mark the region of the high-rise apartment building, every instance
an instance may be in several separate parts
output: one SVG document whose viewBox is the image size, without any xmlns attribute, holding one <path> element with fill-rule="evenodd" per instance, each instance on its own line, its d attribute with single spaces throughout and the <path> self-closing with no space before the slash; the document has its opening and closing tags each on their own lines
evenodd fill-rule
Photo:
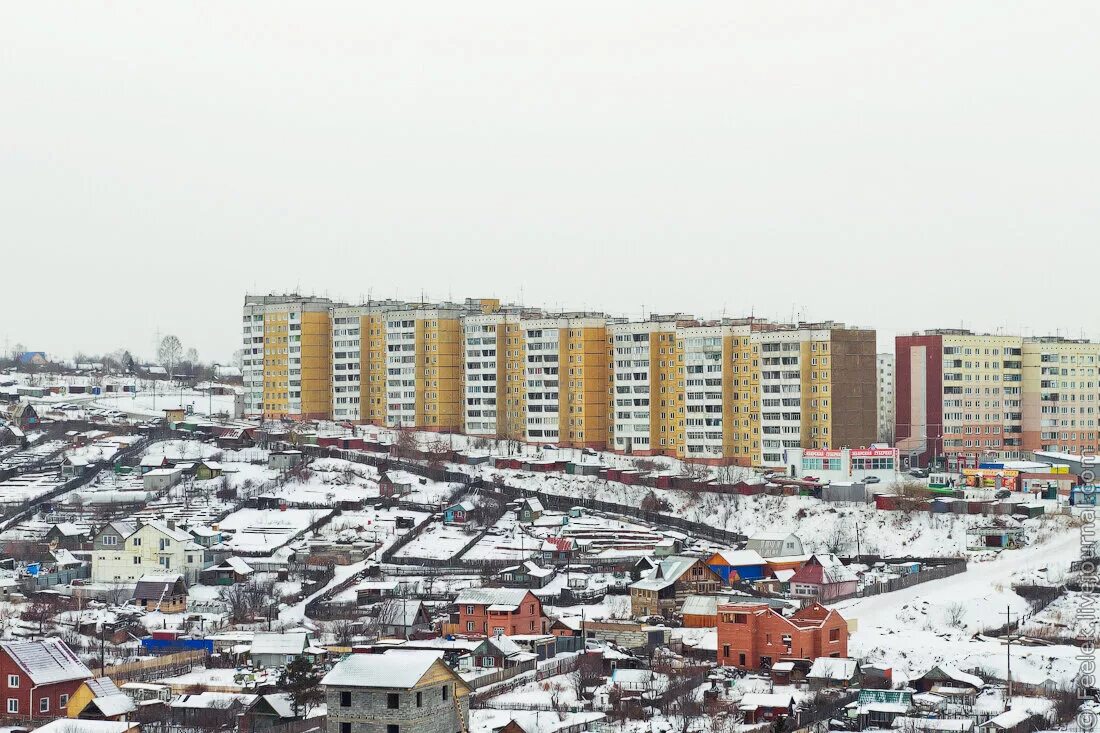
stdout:
<svg viewBox="0 0 1100 733">
<path fill-rule="evenodd" d="M 290 296 L 246 296 L 243 311 L 242 373 L 246 391 L 245 400 L 246 412 L 269 419 L 292 418 L 309 419 L 326 418 L 331 415 L 331 301 L 321 298 Z"/>
<path fill-rule="evenodd" d="M 894 353 L 878 353 L 877 358 L 877 407 L 878 441 L 893 445 L 895 428 L 894 419 Z"/>
<path fill-rule="evenodd" d="M 1097 411 L 1100 388 L 1097 371 L 1100 361 L 1100 344 L 1056 337 L 1035 338 L 973 333 L 963 329 L 940 329 L 896 338 L 896 417 L 898 448 L 916 466 L 941 462 L 951 469 L 976 465 L 983 457 L 1016 458 L 1036 450 L 1078 453 L 1097 450 Z"/>
<path fill-rule="evenodd" d="M 755 318 L 703 321 L 684 314 L 655 316 L 637 323 L 586 312 L 552 314 L 484 299 L 452 303 L 381 301 L 352 305 L 299 296 L 246 296 L 244 311 L 244 371 L 247 412 L 270 419 L 330 419 L 568 446 L 606 449 L 634 455 L 668 455 L 700 463 L 783 466 L 785 447 L 863 447 L 874 441 L 876 424 L 874 332 L 831 323 L 782 325 Z"/>
</svg>

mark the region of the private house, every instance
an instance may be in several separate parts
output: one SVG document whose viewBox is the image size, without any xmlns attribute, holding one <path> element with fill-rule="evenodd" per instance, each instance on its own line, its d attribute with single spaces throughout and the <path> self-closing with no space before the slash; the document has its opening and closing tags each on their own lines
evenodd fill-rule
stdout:
<svg viewBox="0 0 1100 733">
<path fill-rule="evenodd" d="M 555 571 L 551 568 L 542 568 L 532 561 L 526 561 L 521 564 L 505 568 L 497 573 L 497 577 L 501 584 L 508 587 L 530 588 L 535 589 L 545 587 L 555 576 Z"/>
<path fill-rule="evenodd" d="M 166 490 L 177 484 L 182 480 L 184 472 L 181 467 L 165 467 L 163 468 L 154 468 L 143 474 L 143 487 L 146 491 L 157 492 Z"/>
<path fill-rule="evenodd" d="M 380 496 L 388 498 L 405 496 L 413 491 L 415 486 L 419 485 L 419 478 L 413 474 L 403 471 L 385 471 L 379 479 L 379 490 Z"/>
<path fill-rule="evenodd" d="M 188 532 L 192 537 L 194 542 L 204 548 L 210 548 L 221 543 L 222 539 L 222 535 L 220 531 L 210 527 L 200 526 L 197 526 L 188 528 Z"/>
<path fill-rule="evenodd" d="M 254 703 L 256 695 L 246 694 L 208 691 L 196 694 L 182 694 L 175 698 L 168 704 L 169 722 L 175 726 L 194 728 L 221 729 L 231 729 L 242 712 Z"/>
<path fill-rule="evenodd" d="M 460 591 L 455 601 L 457 619 L 451 618 L 457 625 L 455 631 L 460 634 L 484 636 L 502 634 L 510 636 L 525 634 L 546 633 L 547 621 L 543 614 L 540 600 L 530 590 L 519 588 L 472 588 Z"/>
<path fill-rule="evenodd" d="M 475 649 L 471 653 L 475 666 L 484 669 L 506 669 L 518 666 L 526 666 L 533 670 L 539 656 L 510 638 L 503 635 L 489 636 Z"/>
<path fill-rule="evenodd" d="M 219 477 L 223 472 L 223 468 L 219 462 L 208 460 L 201 460 L 195 464 L 194 470 L 196 479 L 201 480 L 207 480 Z"/>
<path fill-rule="evenodd" d="M 309 645 L 307 633 L 303 632 L 278 633 L 270 632 L 256 632 L 253 638 L 250 654 L 254 667 L 273 669 L 284 667 L 296 658 L 304 654 Z"/>
<path fill-rule="evenodd" d="M 87 457 L 67 455 L 62 459 L 61 466 L 61 477 L 68 479 L 75 478 L 83 475 L 87 473 L 94 467 Z"/>
<path fill-rule="evenodd" d="M 293 468 L 302 463 L 303 457 L 302 452 L 297 450 L 270 451 L 268 458 L 268 468 L 276 470 L 288 470 Z"/>
<path fill-rule="evenodd" d="M 761 555 L 755 550 L 748 549 L 744 550 L 724 550 L 714 553 L 705 563 L 719 575 L 723 583 L 728 585 L 740 581 L 750 581 L 759 580 L 765 577 L 767 569 L 767 563 Z"/>
<path fill-rule="evenodd" d="M 848 630 L 846 621 L 839 613 L 816 602 L 786 617 L 763 602 L 756 600 L 718 605 L 718 663 L 725 666 L 734 666 L 744 669 L 770 669 L 775 663 L 785 660 L 812 660 L 821 657 L 847 657 Z"/>
<path fill-rule="evenodd" d="M 421 600 L 411 599 L 389 599 L 379 607 L 376 621 L 379 635 L 400 638 L 406 638 L 419 634 L 431 632 L 432 628 L 432 621 L 426 605 Z"/>
<path fill-rule="evenodd" d="M 4 711 L 9 716 L 18 716 L 24 719 L 51 719 L 64 714 L 70 699 L 84 681 L 92 678 L 91 672 L 64 642 L 56 638 L 48 638 L 32 641 L 0 642 L 0 694 L 4 699 Z"/>
<path fill-rule="evenodd" d="M 85 719 L 57 718 L 44 725 L 35 728 L 35 732 L 50 733 L 141 733 L 141 724 L 136 721 L 91 720 Z"/>
<path fill-rule="evenodd" d="M 569 564 L 572 560 L 575 548 L 575 540 L 571 537 L 547 537 L 543 542 L 540 549 L 543 563 L 550 565 L 562 565 Z"/>
<path fill-rule="evenodd" d="M 26 431 L 31 429 L 39 423 L 39 417 L 37 412 L 33 405 L 28 402 L 19 402 L 12 407 L 7 418 L 10 422 L 22 431 Z"/>
<path fill-rule="evenodd" d="M 755 724 L 782 720 L 791 716 L 794 712 L 795 708 L 793 695 L 789 692 L 777 693 L 745 693 L 738 705 L 738 709 L 744 714 L 744 724 Z"/>
<path fill-rule="evenodd" d="M 913 707 L 913 692 L 909 690 L 875 689 L 860 689 L 857 700 L 850 706 L 855 708 L 857 721 L 860 730 L 867 728 L 887 729 L 891 728 L 895 719 L 908 713 Z"/>
<path fill-rule="evenodd" d="M 359 583 L 356 587 L 356 603 L 360 606 L 375 604 L 395 595 L 399 586 L 398 581 L 366 581 Z"/>
<path fill-rule="evenodd" d="M 205 548 L 194 542 L 190 534 L 175 527 L 173 522 L 153 521 L 140 525 L 123 522 L 112 522 L 104 526 L 95 537 L 92 552 L 92 581 L 102 583 L 135 581 L 147 574 L 179 573 L 188 584 L 197 580 L 205 562 Z"/>
<path fill-rule="evenodd" d="M 780 532 L 763 532 L 750 537 L 747 541 L 745 549 L 755 551 L 761 558 L 770 558 L 800 556 L 804 554 L 803 544 L 798 536 L 792 533 Z"/>
<path fill-rule="evenodd" d="M 711 595 L 690 595 L 683 601 L 681 612 L 684 627 L 695 628 L 717 627 L 717 610 L 719 603 L 719 597 Z"/>
<path fill-rule="evenodd" d="M 471 519 L 476 507 L 470 500 L 465 500 L 449 507 L 444 510 L 444 522 L 448 523 L 463 524 Z"/>
<path fill-rule="evenodd" d="M 521 522 L 529 523 L 537 521 L 542 516 L 544 509 L 539 499 L 532 497 L 527 497 L 520 501 L 516 511 L 517 520 Z"/>
<path fill-rule="evenodd" d="M 922 675 L 910 681 L 910 685 L 920 692 L 935 692 L 937 688 L 965 688 L 974 693 L 978 692 L 986 685 L 981 678 L 973 674 L 963 672 L 950 665 L 942 664 L 933 667 Z"/>
<path fill-rule="evenodd" d="M 186 611 L 188 595 L 187 586 L 181 575 L 176 574 L 171 575 L 147 575 L 140 578 L 135 587 L 132 598 L 134 604 L 148 611 L 158 611 L 164 613 L 181 613 Z"/>
<path fill-rule="evenodd" d="M 789 582 L 792 595 L 799 598 L 814 598 L 823 601 L 853 595 L 858 591 L 858 579 L 855 573 L 846 567 L 834 554 L 815 554 L 799 569 L 795 571 Z"/>
<path fill-rule="evenodd" d="M 181 422 L 186 418 L 186 408 L 166 408 L 161 411 L 163 411 L 165 421 L 170 424 Z"/>
<path fill-rule="evenodd" d="M 67 717 L 94 720 L 124 721 L 136 711 L 137 707 L 133 699 L 121 691 L 108 676 L 85 680 L 70 697 L 66 710 Z"/>
<path fill-rule="evenodd" d="M 1027 733 L 1031 731 L 1048 729 L 1050 726 L 1042 716 L 1025 708 L 1012 708 L 980 724 L 977 728 L 979 733 Z"/>
<path fill-rule="evenodd" d="M 630 590 L 632 614 L 636 617 L 656 615 L 672 616 L 690 594 L 714 594 L 723 584 L 719 575 L 698 558 L 683 556 L 672 556 L 658 563 L 656 568 L 631 585 Z"/>
<path fill-rule="evenodd" d="M 336 664 L 320 682 L 326 693 L 327 714 L 327 733 L 458 733 L 469 730 L 469 687 L 442 659 L 442 651 L 390 649 L 382 653 L 355 653 Z"/>
<path fill-rule="evenodd" d="M 91 546 L 89 531 L 71 523 L 59 523 L 52 526 L 46 534 L 44 539 L 51 549 L 82 550 L 88 550 Z"/>
<path fill-rule="evenodd" d="M 144 455 L 139 464 L 139 470 L 142 475 L 156 469 L 171 467 L 168 459 L 163 455 Z"/>
<path fill-rule="evenodd" d="M 200 572 L 200 579 L 203 584 L 210 585 L 230 585 L 247 581 L 254 572 L 253 568 L 242 558 L 234 556 L 229 556 L 221 562 L 206 568 Z"/>
<path fill-rule="evenodd" d="M 820 657 L 815 659 L 806 677 L 811 689 L 816 690 L 830 688 L 847 688 L 853 686 L 857 683 L 859 675 L 858 665 L 855 659 L 834 657 Z"/>
</svg>

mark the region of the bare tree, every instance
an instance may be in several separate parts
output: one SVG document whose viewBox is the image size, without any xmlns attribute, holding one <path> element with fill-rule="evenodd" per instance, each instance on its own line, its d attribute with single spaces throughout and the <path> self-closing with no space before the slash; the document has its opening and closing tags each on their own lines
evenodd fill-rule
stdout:
<svg viewBox="0 0 1100 733">
<path fill-rule="evenodd" d="M 177 336 L 169 334 L 162 338 L 157 350 L 157 358 L 165 368 L 170 378 L 174 367 L 179 363 L 182 353 L 182 344 Z"/>
</svg>

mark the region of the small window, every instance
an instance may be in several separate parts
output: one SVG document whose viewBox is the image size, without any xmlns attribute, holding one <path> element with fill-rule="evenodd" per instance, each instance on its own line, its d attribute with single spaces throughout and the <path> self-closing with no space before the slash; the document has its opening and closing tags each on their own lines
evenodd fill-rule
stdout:
<svg viewBox="0 0 1100 733">
<path fill-rule="evenodd" d="M 340 707 L 351 707 L 351 692 L 347 691 L 342 691 L 340 694 Z"/>
<path fill-rule="evenodd" d="M 113 535 L 107 535 L 102 538 L 103 544 L 105 546 L 114 546 L 118 544 L 118 537 Z"/>
<path fill-rule="evenodd" d="M 20 680 L 19 676 L 11 673 L 8 677 L 8 686 L 11 688 L 18 688 L 20 685 Z"/>
<path fill-rule="evenodd" d="M 352 728 L 352 724 L 349 722 L 341 722 L 340 725 L 340 733 L 351 733 Z"/>
<path fill-rule="evenodd" d="M 135 537 L 132 541 L 132 546 L 137 547 L 141 546 L 141 538 L 139 537 Z"/>
<path fill-rule="evenodd" d="M 832 628 L 829 633 L 829 637 L 830 641 L 838 641 L 840 638 L 840 632 L 839 628 Z"/>
<path fill-rule="evenodd" d="M 59 697 L 59 707 L 64 708 L 67 704 L 69 700 L 69 694 L 61 694 Z"/>
<path fill-rule="evenodd" d="M 386 729 L 387 733 L 399 733 L 399 726 L 396 724 L 387 724 Z"/>
<path fill-rule="evenodd" d="M 450 699 L 450 687 L 446 685 L 442 689 L 442 701 L 446 701 Z"/>
<path fill-rule="evenodd" d="M 17 698 L 8 698 L 7 703 L 7 713 L 19 713 L 19 702 Z"/>
<path fill-rule="evenodd" d="M 387 693 L 387 709 L 399 709 L 399 694 L 395 693 Z"/>
<path fill-rule="evenodd" d="M 417 708 L 422 707 L 422 692 L 417 691 L 416 696 L 416 704 Z"/>
<path fill-rule="evenodd" d="M 133 559 L 133 564 L 138 565 L 136 564 L 141 564 L 142 560 L 143 559 L 139 556 L 134 556 Z"/>
<path fill-rule="evenodd" d="M 40 699 L 40 712 L 49 712 L 49 697 L 44 697 Z"/>
</svg>

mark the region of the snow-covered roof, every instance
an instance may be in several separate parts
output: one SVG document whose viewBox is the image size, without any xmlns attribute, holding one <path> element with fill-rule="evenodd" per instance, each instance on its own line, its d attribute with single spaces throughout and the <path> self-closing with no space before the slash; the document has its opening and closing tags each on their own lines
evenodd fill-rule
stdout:
<svg viewBox="0 0 1100 733">
<path fill-rule="evenodd" d="M 64 642 L 56 638 L 48 638 L 39 640 L 16 642 L 0 642 L 0 650 L 4 651 L 36 685 L 47 684 L 65 681 L 87 679 L 93 676 L 90 671 L 68 647 Z"/>
<path fill-rule="evenodd" d="M 85 535 L 85 530 L 79 526 L 73 523 L 67 523 L 64 522 L 53 525 L 53 529 L 55 529 L 61 534 L 69 537 Z"/>
<path fill-rule="evenodd" d="M 980 689 L 984 687 L 984 681 L 976 675 L 964 672 L 951 665 L 944 664 L 940 664 L 925 673 L 926 675 L 938 669 L 945 676 L 957 682 L 960 682 L 976 689 Z"/>
<path fill-rule="evenodd" d="M 105 717 L 112 717 L 136 711 L 136 706 L 133 700 L 119 689 L 109 677 L 99 677 L 86 682 L 94 698 L 92 702 Z"/>
<path fill-rule="evenodd" d="M 515 607 L 521 603 L 530 591 L 520 588 L 471 588 L 460 591 L 455 600 L 455 605 L 501 605 Z"/>
<path fill-rule="evenodd" d="M 684 600 L 681 613 L 684 615 L 703 615 L 712 616 L 717 614 L 718 599 L 716 596 L 700 595 L 690 595 Z"/>
<path fill-rule="evenodd" d="M 81 719 L 64 717 L 52 721 L 42 726 L 35 728 L 36 733 L 40 731 L 44 733 L 125 733 L 140 726 L 135 722 Z"/>
<path fill-rule="evenodd" d="M 728 566 L 734 566 L 765 565 L 767 561 L 754 550 L 721 550 L 716 553 Z"/>
<path fill-rule="evenodd" d="M 742 696 L 739 707 L 744 710 L 751 710 L 759 708 L 783 708 L 790 707 L 793 702 L 793 697 L 791 693 L 776 693 L 747 693 Z"/>
<path fill-rule="evenodd" d="M 820 657 L 815 659 L 807 676 L 808 678 L 830 680 L 847 680 L 852 678 L 855 674 L 857 664 L 856 660 L 848 658 L 838 658 Z"/>
<path fill-rule="evenodd" d="M 1013 708 L 992 718 L 982 725 L 985 727 L 992 727 L 1000 729 L 1010 729 L 1021 724 L 1032 717 L 1033 713 L 1025 708 Z"/>
<path fill-rule="evenodd" d="M 196 708 L 200 709 L 223 708 L 236 701 L 246 706 L 253 702 L 257 697 L 257 695 L 207 691 L 196 694 L 183 694 L 170 702 L 170 706 L 174 708 Z"/>
<path fill-rule="evenodd" d="M 544 510 L 543 506 L 538 498 L 528 497 L 521 502 L 521 506 L 524 505 L 532 512 L 541 512 Z"/>
<path fill-rule="evenodd" d="M 337 664 L 322 679 L 321 684 L 328 686 L 409 689 L 414 687 L 433 665 L 443 657 L 443 651 L 427 650 L 408 650 L 392 649 L 380 654 L 352 654 Z"/>
<path fill-rule="evenodd" d="M 253 656 L 260 654 L 285 655 L 300 655 L 307 644 L 305 632 L 297 633 L 256 632 L 253 639 L 251 651 Z"/>
</svg>

